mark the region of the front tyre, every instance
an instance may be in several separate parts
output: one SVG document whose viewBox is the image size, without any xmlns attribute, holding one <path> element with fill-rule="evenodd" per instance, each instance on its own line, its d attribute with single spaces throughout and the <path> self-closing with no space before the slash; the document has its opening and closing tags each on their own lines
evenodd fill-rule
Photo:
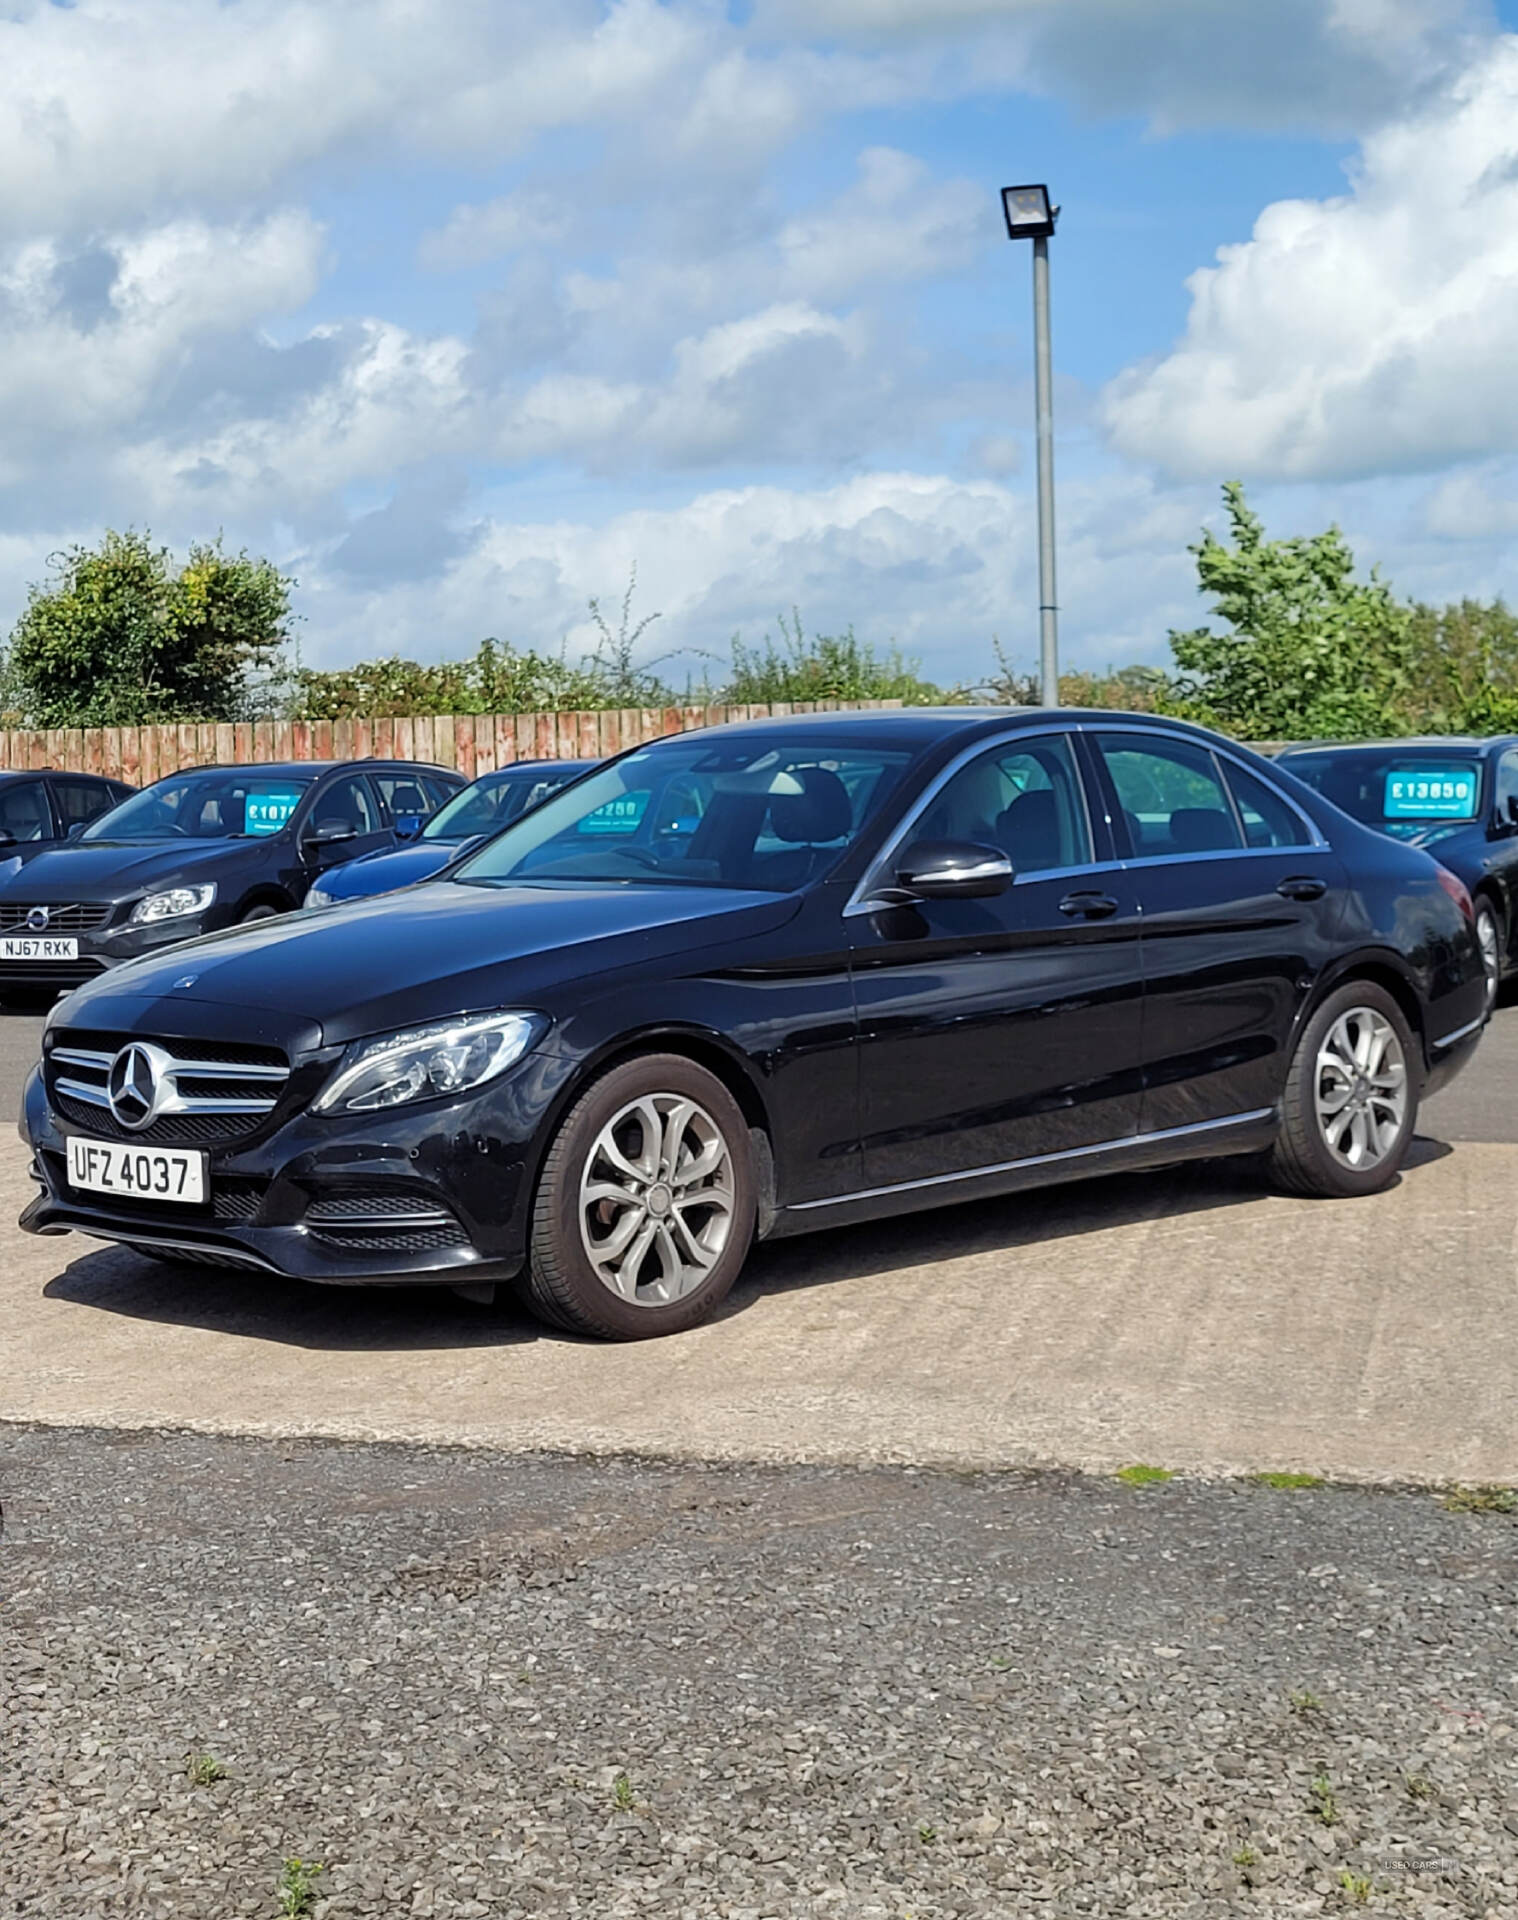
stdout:
<svg viewBox="0 0 1518 1920">
<path fill-rule="evenodd" d="M 1270 1163 L 1277 1181 L 1289 1190 L 1324 1197 L 1348 1197 L 1381 1191 L 1396 1179 L 1414 1134 L 1421 1080 L 1416 1043 L 1400 1008 L 1389 992 L 1369 982 L 1355 981 L 1336 989 L 1316 1010 L 1301 1033 L 1283 1091 L 1281 1125 Z"/>
<path fill-rule="evenodd" d="M 747 1122 L 732 1095 L 717 1077 L 681 1055 L 644 1055 L 609 1071 L 583 1093 L 563 1121 L 544 1162 L 533 1214 L 529 1262 L 521 1284 L 527 1303 L 538 1316 L 554 1324 L 605 1339 L 632 1340 L 681 1331 L 708 1317 L 732 1287 L 752 1241 L 756 1209 L 756 1184 Z"/>
<path fill-rule="evenodd" d="M 1501 987 L 1503 946 L 1502 928 L 1497 909 L 1489 899 L 1482 897 L 1475 902 L 1475 924 L 1487 986 L 1487 1011 L 1491 1012 L 1495 1008 Z"/>
</svg>

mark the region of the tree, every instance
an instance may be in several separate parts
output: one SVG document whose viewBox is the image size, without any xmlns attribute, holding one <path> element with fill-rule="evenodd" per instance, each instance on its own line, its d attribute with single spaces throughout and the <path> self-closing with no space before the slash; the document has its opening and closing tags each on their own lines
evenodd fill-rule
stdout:
<svg viewBox="0 0 1518 1920">
<path fill-rule="evenodd" d="M 894 644 L 883 656 L 848 628 L 842 635 L 806 637 L 798 610 L 789 622 L 780 615 L 781 645 L 767 635 L 762 647 L 749 647 L 736 634 L 731 644 L 731 665 L 725 680 L 711 697 L 730 704 L 897 699 L 908 705 L 935 704 L 944 698 L 942 690 L 919 676 L 917 660 L 906 658 Z"/>
<path fill-rule="evenodd" d="M 1238 482 L 1223 486 L 1233 543 L 1220 542 L 1209 530 L 1194 548 L 1201 590 L 1215 597 L 1214 614 L 1229 622 L 1223 633 L 1207 627 L 1169 635 L 1181 676 L 1177 692 L 1194 715 L 1246 738 L 1350 737 L 1407 730 L 1414 641 L 1414 615 L 1374 573 L 1368 582 L 1354 579 L 1354 557 L 1337 526 L 1315 536 L 1268 541 Z"/>
<path fill-rule="evenodd" d="M 192 546 L 183 567 L 174 568 L 167 548 L 154 548 L 148 533 L 108 531 L 97 549 L 75 546 L 55 558 L 50 582 L 31 587 L 26 607 L 12 632 L 8 662 L 18 705 L 36 726 L 108 725 L 237 718 L 250 710 L 258 674 L 277 670 L 289 633 L 291 580 L 265 559 L 224 552 L 220 541 Z"/>
</svg>

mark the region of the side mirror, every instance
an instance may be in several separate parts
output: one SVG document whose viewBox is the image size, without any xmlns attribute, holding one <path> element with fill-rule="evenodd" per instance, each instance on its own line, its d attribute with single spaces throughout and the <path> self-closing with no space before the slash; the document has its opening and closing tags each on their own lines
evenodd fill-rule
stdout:
<svg viewBox="0 0 1518 1920">
<path fill-rule="evenodd" d="M 896 881 L 908 896 L 927 899 L 986 898 L 1002 894 L 1010 885 L 1015 874 L 1010 859 L 999 849 L 978 843 L 951 841 L 921 841 L 910 844 L 897 859 Z"/>
<path fill-rule="evenodd" d="M 321 847 L 338 844 L 358 838 L 356 829 L 342 818 L 330 818 L 316 821 L 304 837 L 307 845 Z"/>
<path fill-rule="evenodd" d="M 1507 826 L 1518 826 L 1518 794 L 1509 794 L 1506 798 L 1504 813 L 1499 816 L 1503 824 Z"/>
<path fill-rule="evenodd" d="M 413 813 L 397 815 L 394 821 L 394 830 L 397 840 L 408 842 L 419 837 L 423 823 L 423 816 Z"/>
<path fill-rule="evenodd" d="M 82 834 L 87 822 L 79 821 L 70 825 L 67 830 L 66 838 L 71 841 L 78 839 Z"/>
</svg>

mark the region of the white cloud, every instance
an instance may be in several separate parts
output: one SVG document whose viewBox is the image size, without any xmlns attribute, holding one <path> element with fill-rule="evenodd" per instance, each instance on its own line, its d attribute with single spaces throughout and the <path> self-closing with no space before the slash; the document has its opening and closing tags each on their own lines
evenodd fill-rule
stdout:
<svg viewBox="0 0 1518 1920">
<path fill-rule="evenodd" d="M 1277 0 L 1251 5 L 1235 0 L 937 0 L 758 0 L 757 23 L 768 33 L 832 33 L 865 45 L 962 40 L 975 51 L 953 71 L 965 92 L 987 78 L 1005 85 L 1013 76 L 1104 112 L 1140 113 L 1160 126 L 1235 125 L 1354 130 L 1375 122 L 1459 59 L 1469 35 L 1491 27 L 1490 0 Z"/>
<path fill-rule="evenodd" d="M 563 239 L 571 228 L 568 212 L 562 201 L 541 191 L 507 194 L 482 204 L 457 206 L 442 228 L 424 235 L 419 247 L 420 264 L 436 272 L 473 266 L 525 247 L 546 245 Z"/>
<path fill-rule="evenodd" d="M 1185 336 L 1170 355 L 1118 378 L 1106 397 L 1106 421 L 1117 449 L 1188 475 L 1353 476 L 1379 470 L 1436 467 L 1518 445 L 1518 35 L 1498 39 L 1436 102 L 1366 139 L 1347 194 L 1328 201 L 1283 201 L 1265 209 L 1248 243 L 1219 249 L 1218 264 L 1191 277 L 1192 310 Z"/>
<path fill-rule="evenodd" d="M 317 285 L 324 236 L 320 227 L 304 212 L 288 211 L 259 222 L 222 228 L 188 218 L 132 234 L 106 236 L 81 254 L 47 240 L 24 244 L 0 264 L 0 409 L 13 447 L 18 434 L 48 438 L 84 434 L 93 438 L 136 421 L 186 353 L 209 337 L 249 328 L 308 300 Z"/>
<path fill-rule="evenodd" d="M 874 147 L 859 156 L 859 182 L 826 207 L 787 222 L 778 235 L 782 284 L 810 299 L 845 299 L 871 283 L 914 281 L 966 267 L 995 222 L 989 195 L 968 180 L 936 181 L 921 160 L 892 148 Z"/>
<path fill-rule="evenodd" d="M 310 611 L 308 657 L 316 662 L 391 650 L 443 657 L 472 648 L 487 632 L 542 646 L 567 638 L 571 655 L 592 645 L 585 600 L 618 595 L 636 563 L 639 609 L 663 614 L 648 638 L 646 653 L 680 652 L 665 671 L 701 676 L 704 655 L 723 654 L 735 630 L 753 642 L 797 605 L 809 631 L 839 631 L 850 624 L 877 646 L 897 640 L 945 682 L 993 669 L 992 637 L 1026 664 L 1037 650 L 1035 543 L 1031 501 L 998 485 L 911 472 L 870 472 L 829 488 L 746 487 L 705 492 L 673 507 L 620 512 L 605 520 L 522 523 L 498 514 L 478 524 L 464 549 L 434 577 L 359 593 L 317 553 L 298 562 Z M 1204 502 L 1193 489 L 1164 492 L 1137 476 L 1117 474 L 1072 484 L 1061 498 L 1067 660 L 1099 666 L 1161 654 L 1165 624 L 1195 619 L 1194 581 L 1186 545 Z"/>
</svg>

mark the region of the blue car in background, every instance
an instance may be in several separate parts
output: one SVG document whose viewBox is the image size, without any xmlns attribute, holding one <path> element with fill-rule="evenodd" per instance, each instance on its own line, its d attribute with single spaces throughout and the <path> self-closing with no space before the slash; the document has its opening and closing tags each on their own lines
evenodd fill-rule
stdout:
<svg viewBox="0 0 1518 1920">
<path fill-rule="evenodd" d="M 410 844 L 361 857 L 325 872 L 304 898 L 306 908 L 319 908 L 390 891 L 428 879 L 476 843 L 499 831 L 550 795 L 599 763 L 591 759 L 519 762 L 476 779 L 433 814 Z"/>
<path fill-rule="evenodd" d="M 1389 835 L 1421 846 L 1464 884 L 1470 895 L 1488 983 L 1488 1005 L 1494 1005 L 1505 979 L 1518 967 L 1518 737 L 1435 737 L 1346 745 L 1314 744 L 1288 747 L 1275 760 L 1354 818 Z"/>
</svg>

